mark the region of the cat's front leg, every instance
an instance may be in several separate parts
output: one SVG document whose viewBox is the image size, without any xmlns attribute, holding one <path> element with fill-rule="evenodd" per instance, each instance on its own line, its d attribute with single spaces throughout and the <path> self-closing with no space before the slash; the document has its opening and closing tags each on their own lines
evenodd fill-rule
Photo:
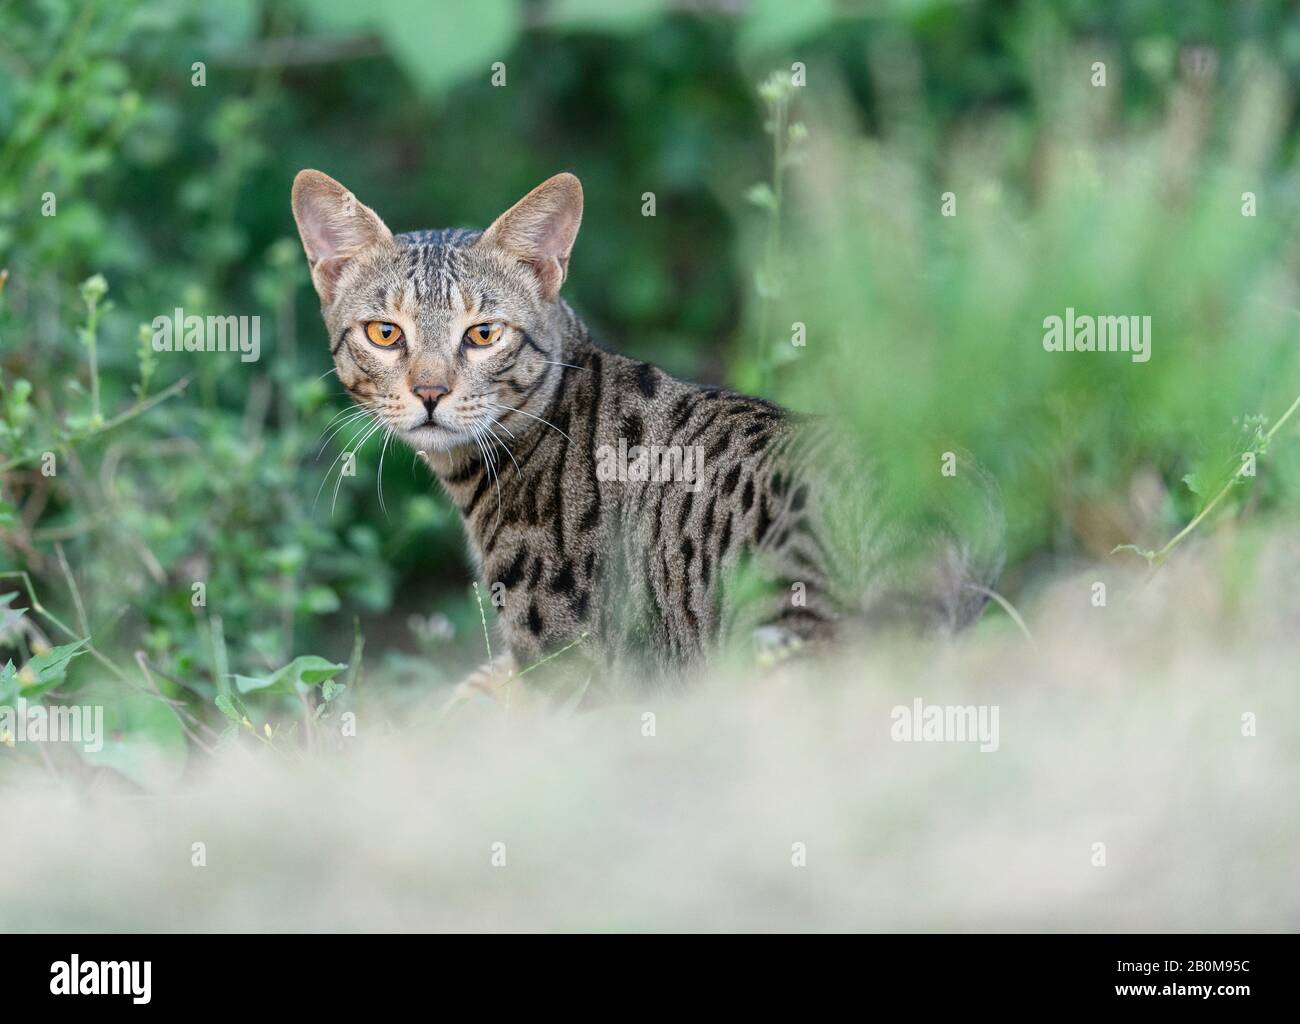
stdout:
<svg viewBox="0 0 1300 1024">
<path fill-rule="evenodd" d="M 827 650 L 834 642 L 836 636 L 834 624 L 797 614 L 787 614 L 755 627 L 750 634 L 755 659 L 760 667 L 769 667 L 785 660 L 798 653 L 813 654 Z"/>
<path fill-rule="evenodd" d="M 484 697 L 497 702 L 507 708 L 524 706 L 530 701 L 523 681 L 518 678 L 516 661 L 509 652 L 495 658 L 492 663 L 483 665 L 471 673 L 454 687 L 444 706 L 444 712 L 462 704 Z"/>
</svg>

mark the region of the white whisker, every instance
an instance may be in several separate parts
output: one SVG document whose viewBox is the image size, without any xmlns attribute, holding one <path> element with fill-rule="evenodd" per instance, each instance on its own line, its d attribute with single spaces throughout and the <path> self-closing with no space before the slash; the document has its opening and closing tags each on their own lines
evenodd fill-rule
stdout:
<svg viewBox="0 0 1300 1024">
<path fill-rule="evenodd" d="M 572 443 L 572 438 L 565 432 L 553 424 L 541 417 L 535 415 L 520 408 L 506 406 L 502 403 L 492 403 L 496 408 L 518 413 L 529 417 L 555 430 Z"/>
<path fill-rule="evenodd" d="M 393 433 L 391 428 L 385 428 L 385 436 L 379 460 L 376 479 L 377 483 L 377 492 L 380 508 L 385 517 L 388 518 L 386 507 L 383 494 L 382 481 L 384 458 L 388 445 L 392 439 Z"/>
<path fill-rule="evenodd" d="M 382 421 L 376 419 L 362 437 L 351 453 L 355 457 L 360 450 L 377 431 L 383 427 Z M 331 507 L 331 518 L 335 510 L 343 476 L 341 469 L 337 477 Z"/>
<path fill-rule="evenodd" d="M 369 428 L 369 424 L 363 424 L 360 429 L 353 434 L 348 445 L 343 446 L 330 465 L 326 470 L 323 476 L 320 486 L 313 502 L 313 510 L 318 502 L 324 487 L 333 468 L 348 453 L 350 444 L 365 431 Z M 355 419 L 351 422 L 355 423 Z"/>
<path fill-rule="evenodd" d="M 588 372 L 592 369 L 589 367 L 584 367 L 559 361 L 549 360 L 540 360 L 543 362 L 551 365 L 555 365 L 567 367 Z"/>
<path fill-rule="evenodd" d="M 321 431 L 321 435 L 325 434 L 331 424 L 343 417 L 356 412 L 357 412 L 359 407 L 362 411 L 368 407 L 364 402 L 343 407 L 332 416 L 331 416 L 324 429 Z"/>
<path fill-rule="evenodd" d="M 486 442 L 483 438 L 480 430 L 475 426 L 471 426 L 472 435 L 484 456 L 485 466 L 493 481 L 498 497 L 498 511 L 497 522 L 499 523 L 502 511 L 502 503 L 499 482 L 495 467 L 495 460 L 489 453 Z"/>
<path fill-rule="evenodd" d="M 521 467 L 520 467 L 511 450 L 492 428 L 493 423 L 505 430 L 505 427 L 489 415 L 490 423 L 484 423 L 483 426 L 496 442 L 506 451 L 515 467 L 521 480 L 523 476 Z M 515 436 L 511 434 L 512 439 Z"/>
<path fill-rule="evenodd" d="M 352 415 L 347 416 L 335 427 L 325 439 L 315 459 L 319 460 L 325 449 L 336 434 L 347 426 L 354 424 L 359 420 L 372 414 L 372 410 L 366 407 L 350 411 Z M 327 423 L 326 431 L 330 429 Z"/>
</svg>

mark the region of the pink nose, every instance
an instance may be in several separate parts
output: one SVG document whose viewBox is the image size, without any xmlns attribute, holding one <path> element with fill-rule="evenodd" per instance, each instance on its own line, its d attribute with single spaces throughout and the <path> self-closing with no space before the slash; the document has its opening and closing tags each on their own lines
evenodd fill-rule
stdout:
<svg viewBox="0 0 1300 1024">
<path fill-rule="evenodd" d="M 417 398 L 426 404 L 433 404 L 448 393 L 449 389 L 443 385 L 427 385 L 421 384 L 413 387 L 413 392 Z"/>
</svg>

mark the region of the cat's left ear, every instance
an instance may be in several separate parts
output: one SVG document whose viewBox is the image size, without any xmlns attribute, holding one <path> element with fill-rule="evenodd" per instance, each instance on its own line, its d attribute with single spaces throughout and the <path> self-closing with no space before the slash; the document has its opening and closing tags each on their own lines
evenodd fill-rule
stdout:
<svg viewBox="0 0 1300 1024">
<path fill-rule="evenodd" d="M 556 175 L 539 185 L 498 218 L 484 233 L 479 244 L 497 246 L 531 267 L 540 282 L 544 297 L 549 301 L 555 299 L 567 273 L 570 253 L 580 227 L 583 205 L 583 192 L 579 178 L 567 172 Z"/>
</svg>

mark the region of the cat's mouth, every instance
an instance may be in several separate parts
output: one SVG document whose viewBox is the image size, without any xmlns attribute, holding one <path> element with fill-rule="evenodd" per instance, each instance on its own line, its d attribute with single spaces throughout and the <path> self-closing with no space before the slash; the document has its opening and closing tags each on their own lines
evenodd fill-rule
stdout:
<svg viewBox="0 0 1300 1024">
<path fill-rule="evenodd" d="M 456 432 L 455 428 L 448 424 L 446 415 L 439 417 L 436 408 L 426 407 L 420 411 L 420 418 L 413 418 L 415 422 L 407 423 L 400 427 L 403 432 L 411 433 L 431 431 L 438 432 Z"/>
<path fill-rule="evenodd" d="M 408 444 L 417 449 L 444 450 L 455 448 L 470 442 L 470 435 L 429 415 L 425 420 L 401 430 Z"/>
</svg>

